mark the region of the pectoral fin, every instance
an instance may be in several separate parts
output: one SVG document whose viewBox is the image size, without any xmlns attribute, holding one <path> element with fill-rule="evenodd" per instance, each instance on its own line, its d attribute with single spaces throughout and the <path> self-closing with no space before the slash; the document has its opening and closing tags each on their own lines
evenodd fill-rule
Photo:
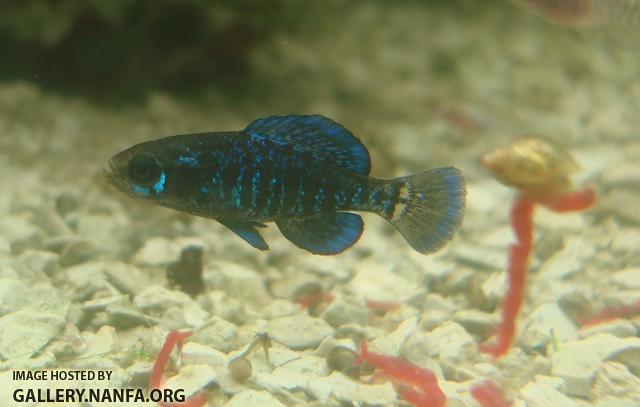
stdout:
<svg viewBox="0 0 640 407">
<path fill-rule="evenodd" d="M 277 220 L 276 223 L 283 235 L 295 245 L 312 253 L 323 255 L 330 255 L 337 254 L 345 250 L 354 244 L 359 238 L 363 230 L 363 222 L 361 217 L 355 214 L 342 212 L 323 214 L 302 217 L 297 217 Z"/>
<path fill-rule="evenodd" d="M 217 220 L 222 224 L 238 235 L 252 246 L 260 250 L 268 250 L 269 247 L 261 235 L 255 227 L 266 227 L 266 225 L 257 222 L 253 222 L 233 220 Z"/>
</svg>

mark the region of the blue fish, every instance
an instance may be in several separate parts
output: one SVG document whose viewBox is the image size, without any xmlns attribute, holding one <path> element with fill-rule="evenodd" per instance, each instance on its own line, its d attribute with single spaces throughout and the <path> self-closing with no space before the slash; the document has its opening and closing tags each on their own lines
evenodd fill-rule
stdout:
<svg viewBox="0 0 640 407">
<path fill-rule="evenodd" d="M 242 131 L 214 132 L 178 135 L 141 143 L 119 153 L 110 160 L 104 174 L 110 182 L 129 196 L 198 216 L 215 219 L 257 249 L 266 250 L 268 246 L 258 230 L 268 222 L 275 222 L 283 235 L 295 245 L 314 254 L 329 255 L 340 253 L 353 245 L 362 235 L 363 219 L 353 211 L 373 212 L 390 222 L 414 249 L 422 253 L 430 253 L 444 246 L 452 237 L 462 220 L 466 195 L 463 177 L 458 169 L 451 167 L 435 168 L 414 175 L 382 180 L 370 176 L 370 158 L 367 148 L 345 127 L 321 115 L 285 115 L 256 119 Z"/>
</svg>

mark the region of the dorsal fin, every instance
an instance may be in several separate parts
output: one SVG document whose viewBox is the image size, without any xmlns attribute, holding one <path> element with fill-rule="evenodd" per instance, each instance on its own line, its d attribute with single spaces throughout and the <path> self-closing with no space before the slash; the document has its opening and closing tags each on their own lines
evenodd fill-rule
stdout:
<svg viewBox="0 0 640 407">
<path fill-rule="evenodd" d="M 368 151 L 361 141 L 357 138 L 346 128 L 332 120 L 320 115 L 286 115 L 284 116 L 271 116 L 255 120 L 246 127 L 245 132 L 255 138 L 267 138 L 272 141 L 278 141 L 283 144 L 291 144 L 296 150 L 311 151 L 322 156 L 326 160 L 339 168 L 343 168 L 364 175 L 368 175 L 370 171 L 370 159 Z"/>
</svg>

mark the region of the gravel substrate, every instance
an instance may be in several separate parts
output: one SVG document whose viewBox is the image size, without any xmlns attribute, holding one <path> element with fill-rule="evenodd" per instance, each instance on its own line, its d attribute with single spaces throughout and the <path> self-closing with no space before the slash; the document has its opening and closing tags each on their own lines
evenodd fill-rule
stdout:
<svg viewBox="0 0 640 407">
<path fill-rule="evenodd" d="M 144 104 L 118 108 L 98 106 L 77 98 L 51 94 L 28 82 L 0 83 L 0 371 L 0 400 L 10 400 L 14 383 L 7 369 L 113 369 L 112 387 L 146 386 L 152 363 L 170 329 L 193 330 L 180 359 L 173 357 L 167 385 L 193 393 L 207 387 L 210 405 L 247 406 L 314 405 L 392 405 L 399 400 L 391 382 L 358 380 L 327 367 L 327 357 L 338 344 L 353 349 L 364 339 L 372 351 L 400 357 L 435 372 L 452 406 L 477 406 L 468 389 L 490 378 L 516 406 L 640 406 L 640 319 L 618 319 L 582 329 L 575 318 L 608 307 L 640 303 L 640 89 L 638 56 L 611 46 L 597 36 L 581 35 L 525 14 L 507 3 L 453 8 L 421 6 L 418 2 L 388 7 L 375 2 L 354 2 L 337 14 L 321 14 L 294 37 L 282 34 L 252 54 L 253 67 L 264 88 L 251 100 L 237 100 L 210 90 L 205 102 L 197 103 L 158 93 L 150 95 Z M 192 131 L 240 129 L 256 117 L 286 112 L 321 113 L 345 124 L 371 148 L 373 175 L 390 177 L 440 165 L 461 167 L 469 185 L 464 226 L 445 249 L 428 257 L 413 251 L 393 228 L 374 215 L 365 215 L 365 234 L 353 249 L 334 257 L 313 256 L 294 247 L 272 226 L 264 234 L 272 250 L 259 253 L 218 223 L 134 202 L 106 184 L 99 171 L 110 156 L 136 142 L 165 135 Z M 514 348 L 497 362 L 477 351 L 497 327 L 506 281 L 507 250 L 512 238 L 507 219 L 513 191 L 496 182 L 477 160 L 482 153 L 523 133 L 541 133 L 567 146 L 581 166 L 575 183 L 589 183 L 599 192 L 596 207 L 584 213 L 558 214 L 541 209 L 535 213 L 536 232 L 526 295 Z M 187 247 L 203 250 L 203 291 L 192 297 L 167 279 L 167 270 Z M 227 366 L 264 332 L 272 339 L 268 360 L 259 343 L 247 356 L 252 368 L 248 379 Z M 325 293 L 320 305 L 304 308 L 296 302 L 306 293 Z M 401 303 L 386 312 L 367 308 L 367 301 Z"/>
</svg>

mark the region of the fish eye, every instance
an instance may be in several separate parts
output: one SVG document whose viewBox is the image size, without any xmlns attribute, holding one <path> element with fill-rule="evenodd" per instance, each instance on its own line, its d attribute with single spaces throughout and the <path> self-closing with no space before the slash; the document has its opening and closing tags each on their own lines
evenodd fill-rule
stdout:
<svg viewBox="0 0 640 407">
<path fill-rule="evenodd" d="M 161 172 L 158 162 L 152 154 L 139 154 L 131 159 L 128 164 L 128 175 L 133 181 L 141 185 L 151 185 L 157 180 Z"/>
</svg>

